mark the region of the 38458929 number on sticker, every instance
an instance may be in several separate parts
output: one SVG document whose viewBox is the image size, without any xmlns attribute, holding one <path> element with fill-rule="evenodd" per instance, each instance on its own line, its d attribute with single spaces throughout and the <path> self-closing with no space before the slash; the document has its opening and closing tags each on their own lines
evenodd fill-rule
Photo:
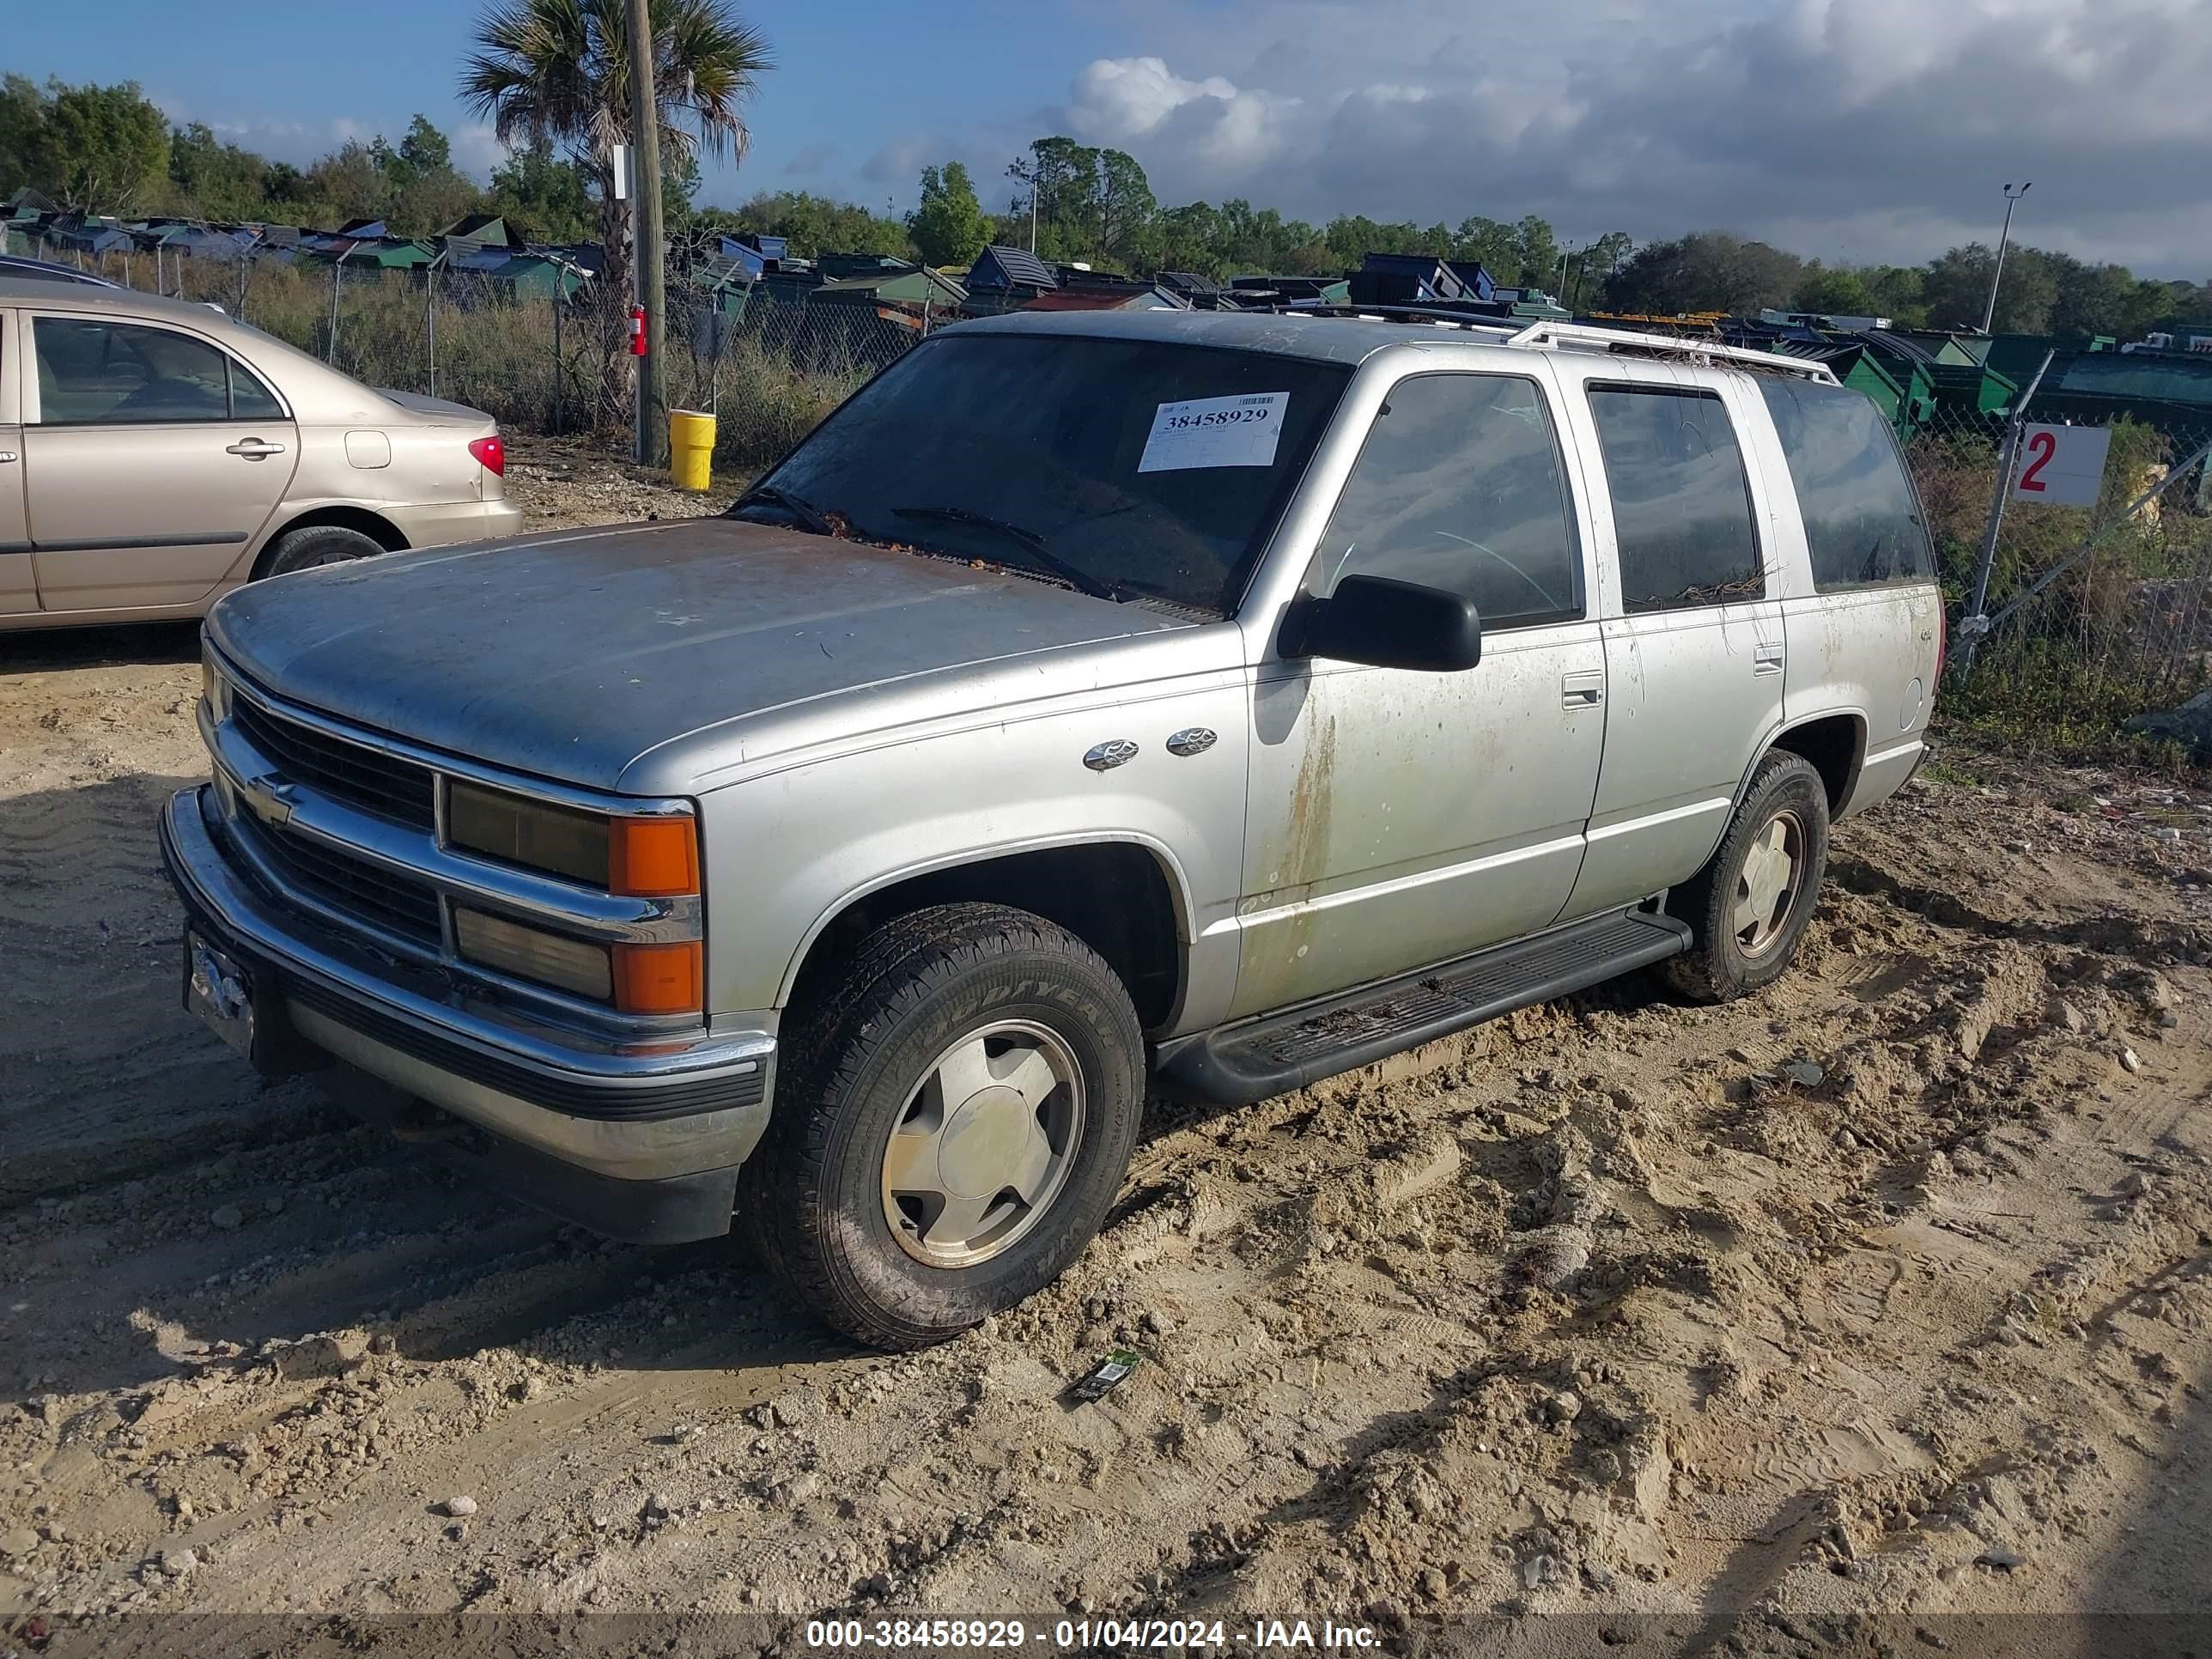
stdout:
<svg viewBox="0 0 2212 1659">
<path fill-rule="evenodd" d="M 1164 403 L 1158 405 L 1138 468 L 1139 473 L 1230 466 L 1272 466 L 1291 393 L 1278 392 Z"/>
</svg>

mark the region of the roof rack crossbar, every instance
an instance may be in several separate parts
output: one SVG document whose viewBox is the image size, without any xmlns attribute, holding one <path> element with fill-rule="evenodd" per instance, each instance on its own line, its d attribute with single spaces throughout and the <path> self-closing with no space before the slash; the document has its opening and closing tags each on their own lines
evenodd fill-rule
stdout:
<svg viewBox="0 0 2212 1659">
<path fill-rule="evenodd" d="M 1292 301 L 1246 308 L 1249 313 L 1262 312 L 1353 320 L 1360 319 L 1432 322 L 1454 325 L 1473 331 L 1504 336 L 1513 332 L 1513 324 L 1498 319 L 1459 312 L 1444 306 L 1327 304 Z"/>
<path fill-rule="evenodd" d="M 1826 383 L 1834 383 L 1835 377 L 1826 364 L 1751 348 L 1730 346 L 1716 341 L 1617 330 L 1594 325 L 1540 320 L 1514 334 L 1507 344 L 1535 348 L 1548 344 L 1580 345 L 1680 356 L 1693 355 L 1733 362 Z"/>
<path fill-rule="evenodd" d="M 1533 349 L 1552 345 L 1583 346 L 1680 358 L 1691 356 L 1730 362 L 1825 384 L 1837 384 L 1836 376 L 1825 362 L 1698 337 L 1652 334 L 1589 325 L 1540 320 L 1516 327 L 1514 322 L 1468 314 L 1446 307 L 1398 304 L 1370 305 L 1288 302 L 1249 308 L 1248 314 L 1261 312 L 1339 319 L 1430 323 L 1490 336 L 1497 343 Z"/>
</svg>

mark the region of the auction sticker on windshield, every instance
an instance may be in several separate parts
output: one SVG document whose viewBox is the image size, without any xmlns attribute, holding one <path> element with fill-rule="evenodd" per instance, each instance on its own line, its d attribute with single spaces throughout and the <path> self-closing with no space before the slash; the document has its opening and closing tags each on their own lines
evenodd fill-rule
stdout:
<svg viewBox="0 0 2212 1659">
<path fill-rule="evenodd" d="M 1278 392 L 1159 404 L 1138 469 L 1139 473 L 1201 468 L 1273 465 L 1290 392 Z"/>
</svg>

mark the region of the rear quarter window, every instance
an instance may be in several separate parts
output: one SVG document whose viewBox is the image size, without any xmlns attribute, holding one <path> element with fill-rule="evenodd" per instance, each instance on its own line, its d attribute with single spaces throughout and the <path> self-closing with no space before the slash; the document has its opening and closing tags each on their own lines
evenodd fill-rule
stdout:
<svg viewBox="0 0 2212 1659">
<path fill-rule="evenodd" d="M 1874 402 L 1854 389 L 1796 380 L 1761 378 L 1759 385 L 1782 443 L 1807 536 L 1814 586 L 1820 592 L 1935 580 L 1935 556 L 1921 507 L 1892 429 Z"/>
</svg>

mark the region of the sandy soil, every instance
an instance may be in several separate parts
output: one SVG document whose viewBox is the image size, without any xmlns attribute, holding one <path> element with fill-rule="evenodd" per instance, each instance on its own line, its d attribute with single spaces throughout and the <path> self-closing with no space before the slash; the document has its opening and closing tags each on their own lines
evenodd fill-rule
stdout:
<svg viewBox="0 0 2212 1659">
<path fill-rule="evenodd" d="M 1409 1649 L 1456 1620 L 1531 1612 L 1570 1649 L 1799 1651 L 1902 1613 L 1894 1652 L 1956 1648 L 1963 1617 L 2212 1607 L 2212 809 L 2153 780 L 1953 748 L 1898 801 L 1837 833 L 1830 890 L 1797 969 L 1774 990 L 1720 1011 L 1685 1007 L 1640 977 L 1520 1016 L 1330 1085 L 1231 1112 L 1158 1106 L 1112 1224 L 1060 1285 L 935 1352 L 893 1359 L 850 1350 L 787 1311 L 731 1246 L 611 1247 L 459 1185 L 327 1108 L 311 1083 L 265 1086 L 178 1007 L 177 923 L 150 830 L 166 793 L 199 775 L 193 635 L 179 629 L 12 639 L 0 647 L 0 1650 L 149 1632 L 130 1612 L 335 1616 L 356 1646 L 382 1613 L 653 1612 L 655 1652 L 745 1613 L 754 1647 L 787 1650 L 809 1615 L 1143 1613 L 1358 1620 Z M 540 523 L 697 507 L 634 476 L 519 444 L 515 483 Z M 1103 1402 L 1070 1407 L 1066 1384 L 1117 1345 L 1146 1362 Z M 2024 1651 L 2112 1653 L 2109 1632 L 2044 1632 Z"/>
</svg>

